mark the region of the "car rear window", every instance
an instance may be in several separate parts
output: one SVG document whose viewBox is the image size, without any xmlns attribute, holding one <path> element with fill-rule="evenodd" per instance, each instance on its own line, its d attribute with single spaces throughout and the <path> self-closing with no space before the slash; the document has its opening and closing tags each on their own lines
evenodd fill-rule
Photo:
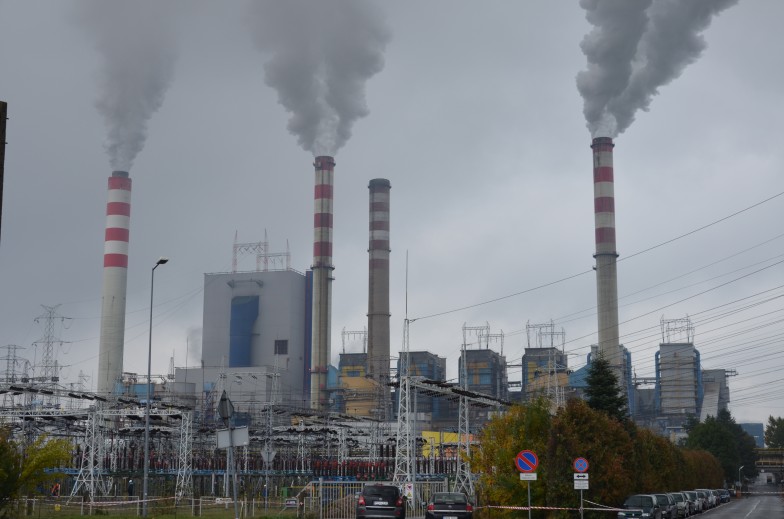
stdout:
<svg viewBox="0 0 784 519">
<path fill-rule="evenodd" d="M 367 498 L 379 498 L 385 500 L 391 501 L 395 500 L 398 496 L 399 491 L 396 487 L 390 486 L 366 486 L 363 490 L 363 495 Z"/>
<path fill-rule="evenodd" d="M 652 507 L 652 498 L 649 496 L 636 495 L 628 498 L 624 504 L 624 506 L 632 508 Z"/>
</svg>

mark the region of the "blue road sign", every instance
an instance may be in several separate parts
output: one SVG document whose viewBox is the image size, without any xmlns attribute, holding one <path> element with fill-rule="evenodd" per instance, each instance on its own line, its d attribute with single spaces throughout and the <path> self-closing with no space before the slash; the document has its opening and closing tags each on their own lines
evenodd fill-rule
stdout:
<svg viewBox="0 0 784 519">
<path fill-rule="evenodd" d="M 588 471 L 589 465 L 588 460 L 582 457 L 579 457 L 574 460 L 573 465 L 574 470 L 579 473 L 584 473 Z"/>
<path fill-rule="evenodd" d="M 522 450 L 517 456 L 515 462 L 517 470 L 523 473 L 528 473 L 535 472 L 538 465 L 538 459 L 537 455 L 533 452 L 529 450 Z"/>
</svg>

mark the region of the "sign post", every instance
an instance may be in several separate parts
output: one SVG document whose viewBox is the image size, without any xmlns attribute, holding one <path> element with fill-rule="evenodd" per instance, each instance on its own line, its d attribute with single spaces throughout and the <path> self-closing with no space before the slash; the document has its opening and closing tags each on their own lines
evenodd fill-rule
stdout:
<svg viewBox="0 0 784 519">
<path fill-rule="evenodd" d="M 530 481 L 534 481 L 537 480 L 536 470 L 538 466 L 538 457 L 533 451 L 527 450 L 523 450 L 517 454 L 515 461 L 516 468 L 520 473 L 520 479 L 527 481 L 528 499 L 528 517 L 531 519 L 531 494 Z"/>
<path fill-rule="evenodd" d="M 579 457 L 573 461 L 573 467 L 575 471 L 574 476 L 574 488 L 580 490 L 580 518 L 583 519 L 584 510 L 583 499 L 583 490 L 588 489 L 589 485 L 588 472 L 589 464 L 587 458 Z"/>
</svg>

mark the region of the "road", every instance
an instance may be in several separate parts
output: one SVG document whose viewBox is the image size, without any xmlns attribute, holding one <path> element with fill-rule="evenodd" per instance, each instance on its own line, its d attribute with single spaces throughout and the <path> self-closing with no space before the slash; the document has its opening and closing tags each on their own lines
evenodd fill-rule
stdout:
<svg viewBox="0 0 784 519">
<path fill-rule="evenodd" d="M 709 519 L 784 519 L 784 500 L 781 494 L 754 494 L 740 498 L 734 499 L 729 503 L 722 505 L 699 516 L 700 518 Z M 758 487 L 758 491 L 772 490 L 776 487 Z"/>
</svg>

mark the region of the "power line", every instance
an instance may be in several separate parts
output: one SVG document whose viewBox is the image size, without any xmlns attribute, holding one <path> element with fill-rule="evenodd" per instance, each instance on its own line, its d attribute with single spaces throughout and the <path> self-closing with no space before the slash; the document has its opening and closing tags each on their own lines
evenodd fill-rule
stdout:
<svg viewBox="0 0 784 519">
<path fill-rule="evenodd" d="M 500 301 L 528 293 L 564 282 L 584 275 L 593 271 L 593 268 L 578 273 L 563 277 L 559 279 L 507 295 L 476 303 L 444 311 L 417 317 L 409 320 L 411 322 L 432 318 L 454 313 Z M 774 195 L 752 205 L 685 233 L 619 259 L 618 262 L 624 261 L 643 254 L 691 235 L 711 227 L 762 205 L 783 195 L 784 195 L 784 190 Z"/>
</svg>

